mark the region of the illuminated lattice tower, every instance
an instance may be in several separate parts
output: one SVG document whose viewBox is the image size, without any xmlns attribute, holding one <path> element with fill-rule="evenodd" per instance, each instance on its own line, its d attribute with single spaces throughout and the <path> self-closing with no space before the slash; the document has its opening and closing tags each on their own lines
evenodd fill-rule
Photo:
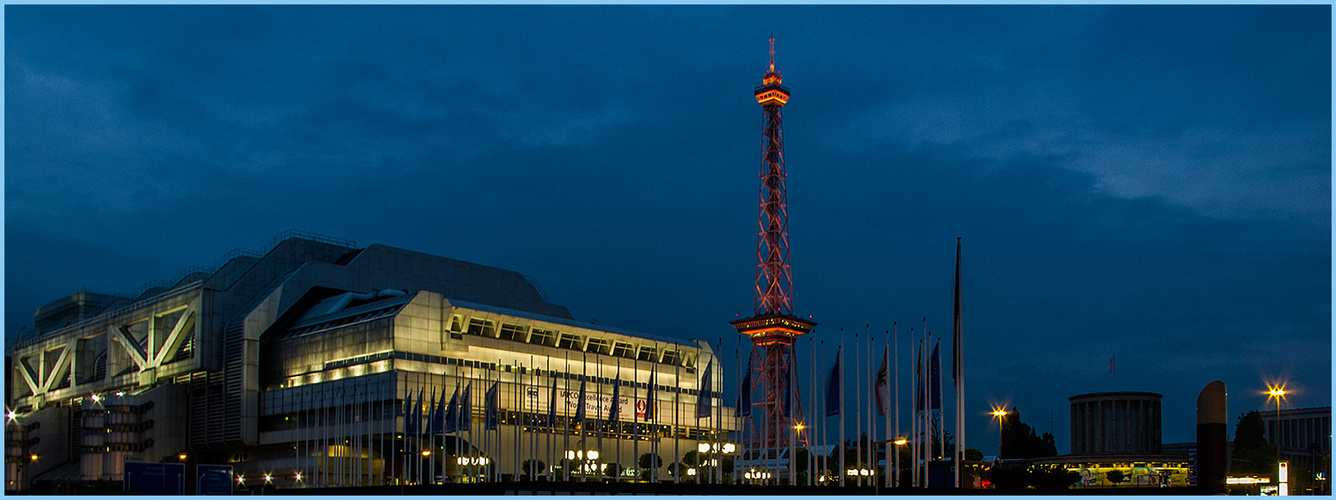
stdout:
<svg viewBox="0 0 1336 500">
<path fill-rule="evenodd" d="M 806 442 L 807 433 L 790 422 L 801 422 L 802 409 L 793 340 L 813 329 L 816 323 L 793 316 L 784 158 L 782 109 L 790 95 L 774 65 L 774 40 L 770 39 L 770 69 L 764 74 L 762 86 L 756 88 L 754 94 L 763 111 L 763 154 L 760 172 L 761 181 L 759 203 L 755 316 L 730 322 L 738 331 L 751 339 L 753 346 L 749 363 L 751 386 L 743 391 L 750 390 L 751 414 L 748 419 L 744 443 L 748 449 L 775 450 Z"/>
</svg>

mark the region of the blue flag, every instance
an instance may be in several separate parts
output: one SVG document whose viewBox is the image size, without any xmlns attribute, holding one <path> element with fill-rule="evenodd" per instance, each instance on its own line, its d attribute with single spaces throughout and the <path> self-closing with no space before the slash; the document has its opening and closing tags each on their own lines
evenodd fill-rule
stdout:
<svg viewBox="0 0 1336 500">
<path fill-rule="evenodd" d="M 435 389 L 433 389 L 433 393 L 430 400 L 430 406 L 427 414 L 426 415 L 426 429 L 425 433 L 431 435 L 435 434 L 437 432 L 434 426 L 435 420 L 434 420 L 437 409 L 436 402 L 436 396 Z"/>
<path fill-rule="evenodd" d="M 437 435 L 444 432 L 444 415 L 447 410 L 444 392 L 444 388 L 442 388 L 439 398 L 439 403 L 431 415 L 429 428 L 432 435 Z"/>
<path fill-rule="evenodd" d="M 751 415 L 751 409 L 752 405 L 751 398 L 751 386 L 752 364 L 752 359 L 750 358 L 743 378 L 741 387 L 739 389 L 739 397 L 737 405 L 736 414 L 738 416 L 746 417 Z"/>
<path fill-rule="evenodd" d="M 404 434 L 415 434 L 412 423 L 413 410 L 412 412 L 413 404 L 413 400 L 411 390 L 409 390 L 406 395 L 406 399 L 404 401 L 403 413 L 404 419 Z"/>
<path fill-rule="evenodd" d="M 792 371 L 791 366 L 786 366 L 784 375 L 785 393 L 782 410 L 782 414 L 787 417 L 792 415 L 791 409 L 794 391 L 792 380 Z"/>
<path fill-rule="evenodd" d="M 461 397 L 460 406 L 460 422 L 457 429 L 461 431 L 470 431 L 472 418 L 471 389 L 471 382 L 466 387 Z"/>
<path fill-rule="evenodd" d="M 712 392 L 712 359 L 707 365 L 707 367 L 702 377 L 698 388 L 697 401 L 696 418 L 702 418 L 709 417 L 711 413 L 711 400 L 710 396 Z"/>
<path fill-rule="evenodd" d="M 929 387 L 929 392 L 931 399 L 931 404 L 930 409 L 938 410 L 942 408 L 941 395 L 941 386 L 940 382 L 941 378 L 940 361 L 941 361 L 940 350 L 940 342 L 933 346 L 933 349 L 931 353 Z"/>
<path fill-rule="evenodd" d="M 577 418 L 581 424 L 581 429 L 583 432 L 584 428 L 586 407 L 586 381 L 581 379 L 581 382 L 578 394 L 576 413 Z"/>
<path fill-rule="evenodd" d="M 619 396 L 620 378 L 618 377 L 614 383 L 614 389 L 613 387 L 611 406 L 608 418 L 608 421 L 616 423 L 620 421 L 620 405 Z"/>
<path fill-rule="evenodd" d="M 444 417 L 444 433 L 454 433 L 458 431 L 459 417 L 458 399 L 459 397 L 459 386 L 457 385 L 447 406 Z"/>
<path fill-rule="evenodd" d="M 842 351 L 842 347 L 837 353 L 835 361 L 828 378 L 825 398 L 826 416 L 839 416 L 841 411 L 840 404 L 840 393 L 842 390 L 842 381 L 840 375 L 840 362 Z"/>
<path fill-rule="evenodd" d="M 485 395 L 485 430 L 497 430 L 499 423 L 499 410 L 498 383 L 494 382 L 493 386 L 489 388 Z"/>
<path fill-rule="evenodd" d="M 555 426 L 556 403 L 557 397 L 555 377 L 552 377 L 550 381 L 551 386 L 548 404 L 549 405 L 547 419 L 547 426 L 550 428 Z"/>
<path fill-rule="evenodd" d="M 412 430 L 409 434 L 419 434 L 422 430 L 423 413 L 422 406 L 425 397 L 421 388 L 420 387 L 417 401 L 413 404 Z"/>
</svg>

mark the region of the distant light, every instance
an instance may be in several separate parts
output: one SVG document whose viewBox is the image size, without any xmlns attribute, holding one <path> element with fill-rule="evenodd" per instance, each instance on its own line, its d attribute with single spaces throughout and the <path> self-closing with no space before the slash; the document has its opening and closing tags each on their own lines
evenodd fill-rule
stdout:
<svg viewBox="0 0 1336 500">
<path fill-rule="evenodd" d="M 729 454 L 733 453 L 736 449 L 735 445 L 732 443 L 725 443 L 723 447 L 723 452 L 727 454 Z"/>
<path fill-rule="evenodd" d="M 39 457 L 40 456 L 36 454 L 32 454 L 31 456 L 30 454 L 30 461 L 37 461 Z"/>
<path fill-rule="evenodd" d="M 800 422 L 794 425 L 794 429 L 798 431 L 801 431 L 806 427 Z"/>
<path fill-rule="evenodd" d="M 125 393 L 123 391 L 119 391 L 114 394 L 118 397 L 123 397 Z"/>
<path fill-rule="evenodd" d="M 711 444 L 702 442 L 703 443 L 699 443 L 698 448 L 698 452 L 703 453 L 709 452 L 710 450 L 710 445 Z"/>
<path fill-rule="evenodd" d="M 302 476 L 300 472 L 297 472 L 295 475 L 295 480 L 298 481 L 302 481 Z"/>
<path fill-rule="evenodd" d="M 431 455 L 431 451 L 429 450 L 423 450 L 421 453 L 422 456 L 426 457 Z"/>
<path fill-rule="evenodd" d="M 902 446 L 908 443 L 906 438 L 898 438 L 893 442 L 898 446 Z"/>
<path fill-rule="evenodd" d="M 8 420 L 12 420 L 10 421 L 16 420 L 16 416 L 17 416 L 16 412 L 12 410 L 8 410 L 6 414 Z"/>
<path fill-rule="evenodd" d="M 263 477 L 266 483 L 271 482 L 272 478 L 270 474 L 264 474 L 264 476 Z"/>
<path fill-rule="evenodd" d="M 590 450 L 586 453 L 586 457 L 591 460 L 597 460 L 599 456 L 599 452 L 596 450 Z"/>
<path fill-rule="evenodd" d="M 697 472 L 695 468 L 689 468 L 687 471 L 687 475 L 691 476 L 695 476 Z"/>
<path fill-rule="evenodd" d="M 91 400 L 96 403 L 101 401 L 101 397 L 97 394 L 92 394 L 91 396 Z"/>
<path fill-rule="evenodd" d="M 237 482 L 240 484 L 244 484 L 244 475 L 240 475 L 240 473 L 237 477 Z"/>
<path fill-rule="evenodd" d="M 187 459 L 187 454 L 185 453 L 180 453 L 178 456 L 179 460 L 184 461 Z"/>
</svg>

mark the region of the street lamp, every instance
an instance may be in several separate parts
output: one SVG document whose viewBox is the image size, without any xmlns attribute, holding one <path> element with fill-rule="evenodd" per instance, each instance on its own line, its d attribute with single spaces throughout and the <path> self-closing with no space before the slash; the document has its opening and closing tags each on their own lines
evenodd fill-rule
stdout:
<svg viewBox="0 0 1336 500">
<path fill-rule="evenodd" d="M 893 487 L 899 487 L 899 478 L 900 472 L 898 462 L 900 454 L 900 447 L 906 445 L 908 442 L 906 438 L 899 437 L 893 442 L 896 446 L 893 459 L 894 473 L 892 476 Z"/>
<path fill-rule="evenodd" d="M 1276 418 L 1273 427 L 1273 444 L 1277 447 L 1278 478 L 1285 472 L 1282 468 L 1280 441 L 1281 424 L 1280 419 L 1281 403 L 1287 394 L 1284 383 L 1279 383 L 1275 384 L 1267 383 L 1267 388 L 1268 402 L 1274 398 L 1276 402 Z M 1280 490 L 1284 490 L 1283 484 Z"/>
<path fill-rule="evenodd" d="M 999 425 L 999 451 L 997 457 L 1000 461 L 1001 457 L 1002 447 L 1002 434 L 1004 417 L 1008 414 L 1004 407 L 993 407 L 992 416 L 998 419 Z"/>
</svg>

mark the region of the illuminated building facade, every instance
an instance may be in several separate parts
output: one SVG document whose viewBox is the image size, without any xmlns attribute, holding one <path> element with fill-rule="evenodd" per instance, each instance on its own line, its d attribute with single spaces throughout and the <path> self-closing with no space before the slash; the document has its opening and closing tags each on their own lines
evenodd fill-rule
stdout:
<svg viewBox="0 0 1336 500">
<path fill-rule="evenodd" d="M 515 480 L 537 477 L 559 480 L 669 479 L 667 466 L 700 444 L 733 431 L 733 409 L 718 409 L 724 378 L 717 368 L 707 395 L 716 409 L 711 418 L 695 418 L 702 364 L 718 363 L 707 342 L 684 342 L 575 321 L 566 308 L 548 302 L 534 283 L 519 273 L 381 245 L 359 247 L 348 241 L 292 232 L 278 237 L 261 252 L 234 252 L 209 269 L 190 269 L 177 280 L 148 287 L 130 297 L 77 293 L 38 310 L 34 330 L 12 348 L 6 427 L 7 492 L 119 483 L 127 462 L 185 462 L 188 479 L 194 464 L 232 464 L 239 487 L 344 487 Z M 655 471 L 637 471 L 638 456 L 654 451 L 664 460 Z"/>
</svg>

